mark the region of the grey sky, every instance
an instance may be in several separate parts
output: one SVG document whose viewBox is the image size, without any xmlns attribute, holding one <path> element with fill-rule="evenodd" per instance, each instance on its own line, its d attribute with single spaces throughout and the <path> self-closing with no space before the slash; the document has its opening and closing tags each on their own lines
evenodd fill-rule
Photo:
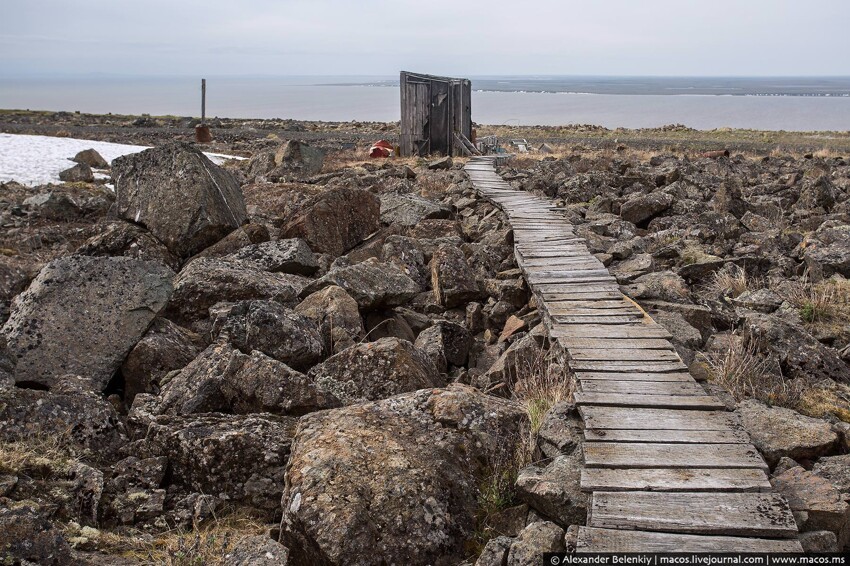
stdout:
<svg viewBox="0 0 850 566">
<path fill-rule="evenodd" d="M 850 75 L 850 0 L 548 0 L 524 1 L 364 0 L 0 0 L 0 73 L 84 73 L 233 75 L 238 74 L 356 74 L 395 75 L 399 68 L 460 75 L 515 74 L 668 75 Z"/>
</svg>

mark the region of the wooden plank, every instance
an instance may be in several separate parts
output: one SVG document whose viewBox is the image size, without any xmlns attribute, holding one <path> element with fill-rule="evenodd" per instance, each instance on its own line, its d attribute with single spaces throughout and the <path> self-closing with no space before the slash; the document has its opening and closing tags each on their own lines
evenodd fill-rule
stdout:
<svg viewBox="0 0 850 566">
<path fill-rule="evenodd" d="M 599 372 L 603 371 L 622 372 L 662 372 L 666 371 L 677 372 L 687 371 L 687 366 L 680 362 L 654 362 L 650 361 L 646 362 L 637 361 L 633 362 L 607 361 L 595 361 L 573 360 L 569 364 L 572 371 L 580 371 Z"/>
<path fill-rule="evenodd" d="M 575 404 L 582 406 L 638 407 L 636 408 L 651 407 L 678 409 L 698 409 L 703 410 L 722 409 L 726 406 L 715 397 L 708 395 L 670 395 L 623 393 L 602 393 L 578 391 L 574 395 Z"/>
<path fill-rule="evenodd" d="M 608 325 L 576 324 L 556 324 L 550 330 L 550 335 L 554 337 L 601 338 L 656 338 L 669 339 L 673 336 L 662 326 L 655 324 L 634 323 L 636 324 Z"/>
<path fill-rule="evenodd" d="M 544 305 L 549 315 L 554 319 L 558 319 L 561 317 L 594 317 L 605 316 L 626 317 L 628 322 L 632 322 L 636 319 L 642 319 L 646 315 L 637 309 L 625 307 L 615 309 L 611 308 L 606 309 L 592 308 L 582 308 L 558 309 L 554 312 L 548 308 L 548 305 Z"/>
<path fill-rule="evenodd" d="M 633 323 L 638 322 L 644 318 L 643 313 L 636 313 L 624 315 L 602 314 L 597 313 L 596 315 L 588 314 L 579 316 L 573 315 L 558 315 L 552 316 L 553 322 L 565 324 L 595 324 L 616 325 Z"/>
<path fill-rule="evenodd" d="M 754 468 L 769 471 L 768 466 L 752 444 L 702 444 L 585 442 L 584 447 L 585 468 L 599 467 L 608 468 Z"/>
<path fill-rule="evenodd" d="M 594 349 L 615 348 L 619 349 L 674 350 L 673 346 L 668 340 L 652 338 L 648 339 L 610 338 L 582 338 L 560 337 L 559 341 L 563 346 L 569 350 L 576 349 Z"/>
<path fill-rule="evenodd" d="M 776 494 L 744 493 L 719 493 L 715 492 L 699 493 L 639 492 L 594 492 L 587 526 L 604 528 L 627 529 L 694 534 L 791 538 L 797 535 L 796 523 L 789 507 L 784 498 Z"/>
<path fill-rule="evenodd" d="M 589 309 L 602 310 L 611 309 L 618 310 L 624 308 L 633 307 L 632 303 L 623 299 L 617 300 L 600 300 L 596 301 L 590 300 L 573 300 L 547 301 L 545 306 L 548 311 L 554 313 L 561 310 L 566 311 L 573 309 Z"/>
<path fill-rule="evenodd" d="M 750 444 L 749 436 L 745 431 L 732 429 L 722 430 L 659 430 L 595 429 L 585 428 L 584 433 L 586 441 L 629 442 L 646 442 L 679 443 L 687 444 L 691 443 Z"/>
<path fill-rule="evenodd" d="M 771 485 L 764 470 L 756 468 L 736 468 L 716 469 L 683 468 L 675 469 L 666 468 L 656 469 L 584 468 L 581 475 L 581 490 L 586 492 L 599 491 L 686 491 L 690 492 L 709 491 L 765 492 L 771 491 Z"/>
<path fill-rule="evenodd" d="M 598 348 L 569 348 L 570 357 L 575 360 L 600 360 L 623 361 L 682 361 L 674 350 L 642 349 L 614 348 L 602 349 Z"/>
<path fill-rule="evenodd" d="M 696 383 L 692 376 L 686 372 L 653 373 L 649 372 L 644 373 L 638 372 L 630 373 L 608 372 L 576 372 L 575 375 L 577 379 L 584 381 L 598 380 L 605 381 L 611 380 L 616 381 L 636 381 L 659 382 L 687 382 Z"/>
<path fill-rule="evenodd" d="M 581 526 L 578 530 L 576 553 L 612 553 L 715 552 L 789 553 L 802 553 L 802 547 L 798 540 L 783 540 L 742 537 L 716 536 L 706 536 L 594 528 Z"/>
<path fill-rule="evenodd" d="M 592 300 L 614 300 L 622 298 L 622 294 L 617 290 L 611 290 L 607 291 L 599 290 L 593 291 L 579 291 L 557 292 L 545 293 L 547 292 L 539 292 L 545 302 L 552 301 L 561 301 L 578 300 L 583 301 Z"/>
<path fill-rule="evenodd" d="M 602 380 L 577 380 L 581 391 L 587 393 L 610 393 L 670 396 L 675 395 L 696 396 L 706 395 L 705 390 L 698 384 L 694 382 L 645 382 Z"/>
<path fill-rule="evenodd" d="M 708 411 L 652 408 L 633 408 L 590 406 L 584 406 L 578 408 L 585 422 L 586 428 L 593 429 L 625 429 L 648 430 L 696 430 L 701 431 L 739 429 L 738 422 L 734 414 L 724 411 Z"/>
</svg>

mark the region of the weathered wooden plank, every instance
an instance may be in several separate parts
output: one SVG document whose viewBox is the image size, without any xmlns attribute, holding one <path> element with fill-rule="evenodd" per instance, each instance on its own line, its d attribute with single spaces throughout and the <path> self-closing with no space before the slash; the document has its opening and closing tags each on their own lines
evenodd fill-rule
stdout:
<svg viewBox="0 0 850 566">
<path fill-rule="evenodd" d="M 572 291 L 547 293 L 538 291 L 544 301 L 563 301 L 578 300 L 582 301 L 595 300 L 614 300 L 622 298 L 622 294 L 617 290 Z"/>
<path fill-rule="evenodd" d="M 563 346 L 569 350 L 576 349 L 603 349 L 607 348 L 626 349 L 665 350 L 674 350 L 673 346 L 668 340 L 652 338 L 648 339 L 620 338 L 582 338 L 560 337 L 559 341 Z"/>
<path fill-rule="evenodd" d="M 736 443 L 750 444 L 750 437 L 745 431 L 733 429 L 721 430 L 646 430 L 614 429 L 595 429 L 585 428 L 584 433 L 586 441 L 609 442 L 644 442 L 681 443 L 685 444 L 696 443 L 704 444 L 708 443 L 729 444 Z"/>
<path fill-rule="evenodd" d="M 585 467 L 624 468 L 754 468 L 769 471 L 768 466 L 753 445 L 747 444 L 702 444 L 585 442 L 584 448 Z"/>
<path fill-rule="evenodd" d="M 584 406 L 578 408 L 585 422 L 586 428 L 593 429 L 625 429 L 648 430 L 696 430 L 700 431 L 737 429 L 739 424 L 734 414 L 724 411 L 707 411 L 672 409 L 607 407 L 601 406 Z"/>
<path fill-rule="evenodd" d="M 603 371 L 622 372 L 662 372 L 666 371 L 677 372 L 687 371 L 687 366 L 680 362 L 658 362 L 648 361 L 644 362 L 638 361 L 631 362 L 609 361 L 595 361 L 571 360 L 569 366 L 574 371 L 582 371 L 599 372 Z"/>
<path fill-rule="evenodd" d="M 701 493 L 639 492 L 595 492 L 592 497 L 588 526 L 595 527 L 712 535 L 755 536 L 790 538 L 797 536 L 796 523 L 789 507 L 784 498 L 776 494 L 746 493 L 723 493 L 711 492 Z"/>
<path fill-rule="evenodd" d="M 703 410 L 722 409 L 726 406 L 715 397 L 708 395 L 670 395 L 623 393 L 602 393 L 578 391 L 574 395 L 575 403 L 580 406 L 602 406 L 649 408 L 653 407 L 677 409 L 696 409 Z"/>
<path fill-rule="evenodd" d="M 619 361 L 682 361 L 674 350 L 644 349 L 612 348 L 603 349 L 595 348 L 569 348 L 570 357 L 575 360 L 595 360 L 600 361 L 604 360 Z"/>
<path fill-rule="evenodd" d="M 559 309 L 553 312 L 545 305 L 544 306 L 548 313 L 553 319 L 557 319 L 561 317 L 593 317 L 606 316 L 627 317 L 629 321 L 633 321 L 644 318 L 644 314 L 638 310 L 633 308 L 624 307 L 617 309 L 603 309 L 585 308 Z"/>
<path fill-rule="evenodd" d="M 675 469 L 667 468 L 632 469 L 596 467 L 583 469 L 580 483 L 582 491 L 588 492 L 597 491 L 685 491 L 689 492 L 710 491 L 770 492 L 771 485 L 764 470 L 757 468 L 729 468 L 721 469 L 679 468 Z"/>
<path fill-rule="evenodd" d="M 558 315 L 552 316 L 553 321 L 557 323 L 568 324 L 602 324 L 609 325 L 616 324 L 618 325 L 639 322 L 645 317 L 640 313 L 632 313 L 624 315 L 619 314 L 595 313 L 597 314 L 567 315 Z"/>
<path fill-rule="evenodd" d="M 664 382 L 687 382 L 696 383 L 692 376 L 687 372 L 653 373 L 649 372 L 643 373 L 638 372 L 630 373 L 625 372 L 621 373 L 615 372 L 576 372 L 575 374 L 577 379 L 585 381 L 596 380 L 631 381 Z"/>
<path fill-rule="evenodd" d="M 610 393 L 671 396 L 675 395 L 694 396 L 706 395 L 705 390 L 698 384 L 694 382 L 646 382 L 599 380 L 578 380 L 578 384 L 582 392 L 589 393 Z"/>
<path fill-rule="evenodd" d="M 550 330 L 550 334 L 554 337 L 601 338 L 656 338 L 669 339 L 673 336 L 662 326 L 655 324 L 634 323 L 636 324 L 608 325 L 582 324 L 555 324 Z"/>
<path fill-rule="evenodd" d="M 617 310 L 625 308 L 634 307 L 631 303 L 622 299 L 617 300 L 601 300 L 597 301 L 589 300 L 571 300 L 547 301 L 545 307 L 549 312 L 554 313 L 562 310 L 567 311 L 571 309 L 584 309 L 605 310 L 610 309 Z"/>
<path fill-rule="evenodd" d="M 706 536 L 594 528 L 581 526 L 578 531 L 576 552 L 581 553 L 694 552 L 742 552 L 765 553 L 802 553 L 802 547 L 798 540 L 769 539 L 721 536 Z"/>
</svg>

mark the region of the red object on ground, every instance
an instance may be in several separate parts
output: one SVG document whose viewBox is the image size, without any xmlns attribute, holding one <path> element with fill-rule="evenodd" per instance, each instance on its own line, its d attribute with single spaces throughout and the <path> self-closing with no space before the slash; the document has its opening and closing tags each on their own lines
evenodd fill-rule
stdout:
<svg viewBox="0 0 850 566">
<path fill-rule="evenodd" d="M 372 144 L 369 151 L 369 156 L 373 158 L 386 158 L 394 155 L 394 148 L 392 144 L 385 140 L 380 140 Z"/>
</svg>

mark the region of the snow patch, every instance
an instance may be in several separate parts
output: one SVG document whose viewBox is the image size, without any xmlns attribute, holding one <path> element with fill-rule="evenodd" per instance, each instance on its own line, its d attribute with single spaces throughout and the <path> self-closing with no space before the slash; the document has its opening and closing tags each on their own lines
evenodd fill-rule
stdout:
<svg viewBox="0 0 850 566">
<path fill-rule="evenodd" d="M 140 152 L 150 147 L 71 138 L 0 133 L 0 183 L 13 180 L 25 185 L 33 186 L 51 183 L 60 183 L 58 176 L 60 172 L 74 165 L 71 159 L 80 151 L 91 148 L 95 149 L 108 163 L 117 157 Z M 204 152 L 214 163 L 220 164 L 229 159 L 246 159 L 242 157 Z M 101 177 L 108 178 L 108 174 Z"/>
</svg>

